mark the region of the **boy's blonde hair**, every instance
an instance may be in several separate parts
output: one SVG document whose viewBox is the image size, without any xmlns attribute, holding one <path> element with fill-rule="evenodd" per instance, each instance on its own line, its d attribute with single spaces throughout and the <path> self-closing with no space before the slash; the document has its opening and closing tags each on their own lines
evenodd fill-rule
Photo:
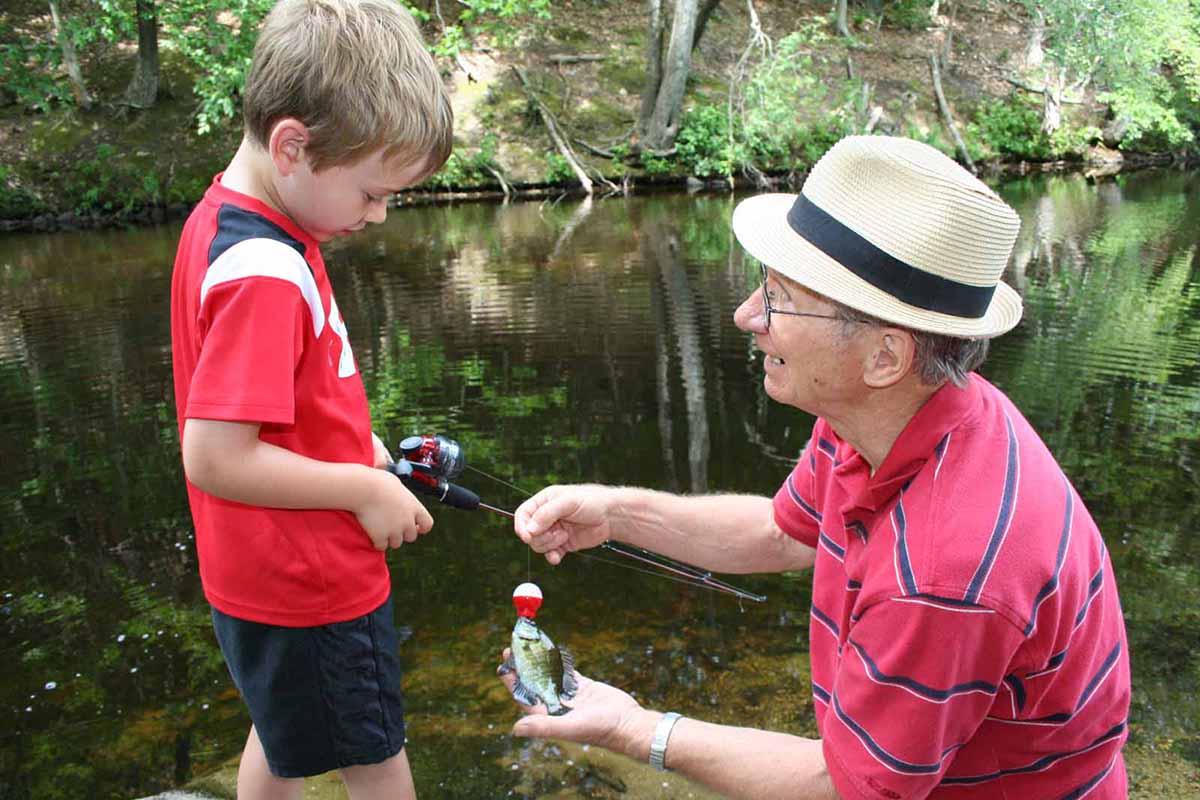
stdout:
<svg viewBox="0 0 1200 800">
<path fill-rule="evenodd" d="M 292 117 L 307 125 L 311 138 L 305 150 L 314 171 L 353 164 L 382 149 L 386 160 L 396 158 L 407 164 L 425 163 L 421 181 L 441 167 L 452 149 L 453 115 L 441 77 L 410 14 L 394 0 L 281 0 L 263 20 L 244 92 L 243 111 L 247 133 L 262 149 L 267 147 L 272 126 L 281 118 Z"/>
</svg>

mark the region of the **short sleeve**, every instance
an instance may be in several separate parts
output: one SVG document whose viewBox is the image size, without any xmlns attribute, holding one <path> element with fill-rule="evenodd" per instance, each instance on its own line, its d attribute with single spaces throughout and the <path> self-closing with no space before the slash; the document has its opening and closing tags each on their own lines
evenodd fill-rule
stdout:
<svg viewBox="0 0 1200 800">
<path fill-rule="evenodd" d="M 926 797 L 942 779 L 960 747 L 968 741 L 997 701 L 997 696 L 1010 693 L 1004 681 L 1011 660 L 1024 638 L 1006 618 L 985 607 L 925 596 L 891 598 L 872 605 L 851 627 L 835 678 L 823 729 L 823 748 L 833 782 L 842 798 Z"/>
<path fill-rule="evenodd" d="M 200 308 L 201 345 L 197 366 L 192 378 L 185 415 L 192 418 L 286 424 L 294 423 L 295 394 L 294 373 L 303 351 L 305 326 L 312 326 L 311 314 L 299 288 L 292 281 L 256 276 L 214 285 L 207 293 Z"/>
<path fill-rule="evenodd" d="M 775 495 L 773 503 L 775 521 L 781 530 L 791 537 L 815 549 L 818 544 L 821 515 L 817 508 L 815 465 L 813 454 L 813 439 L 810 439 L 793 470 Z"/>
</svg>

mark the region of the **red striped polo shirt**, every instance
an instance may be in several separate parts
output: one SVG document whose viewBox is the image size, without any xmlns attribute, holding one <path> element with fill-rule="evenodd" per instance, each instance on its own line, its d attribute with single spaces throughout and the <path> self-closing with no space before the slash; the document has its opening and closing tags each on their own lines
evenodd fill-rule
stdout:
<svg viewBox="0 0 1200 800">
<path fill-rule="evenodd" d="M 1126 798 L 1126 773 L 1121 755 L 1130 698 L 1130 676 L 1125 629 L 1110 560 L 1095 523 L 1044 443 L 1005 395 L 976 374 L 965 389 L 943 386 L 905 427 L 875 476 L 861 456 L 820 418 L 801 459 L 774 499 L 775 520 L 786 533 L 817 549 L 810 626 L 813 695 L 828 768 L 842 798 Z"/>
</svg>

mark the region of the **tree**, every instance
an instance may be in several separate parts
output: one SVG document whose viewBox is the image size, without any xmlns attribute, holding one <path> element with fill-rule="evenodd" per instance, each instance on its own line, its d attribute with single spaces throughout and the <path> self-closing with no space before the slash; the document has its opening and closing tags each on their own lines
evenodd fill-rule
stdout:
<svg viewBox="0 0 1200 800">
<path fill-rule="evenodd" d="M 837 0 L 836 7 L 836 28 L 839 34 L 847 38 L 851 36 L 848 25 L 847 14 L 848 0 Z"/>
<path fill-rule="evenodd" d="M 721 0 L 675 0 L 670 36 L 664 61 L 662 44 L 665 31 L 665 22 L 662 12 L 662 0 L 648 0 L 647 64 L 646 81 L 641 100 L 641 108 L 635 130 L 637 149 L 659 152 L 669 151 L 679 130 L 683 98 L 691 65 L 691 53 L 698 44 L 707 22 Z"/>
<path fill-rule="evenodd" d="M 69 78 L 76 102 L 80 107 L 86 109 L 90 108 L 92 101 L 82 74 L 72 37 L 64 28 L 57 0 L 48 0 L 49 8 L 51 15 L 56 38 L 62 51 L 63 62 L 67 68 Z"/>
<path fill-rule="evenodd" d="M 1044 95 L 1043 130 L 1051 134 L 1061 125 L 1062 105 L 1072 96 L 1094 86 L 1099 100 L 1109 104 L 1114 116 L 1126 126 L 1130 139 L 1155 133 L 1174 146 L 1194 139 L 1179 112 L 1190 106 L 1192 115 L 1200 101 L 1200 28 L 1195 0 L 1020 0 L 1034 22 L 1028 53 L 1044 52 L 1044 60 L 1031 76 L 1042 84 L 1034 87 L 1015 80 L 1019 86 Z M 1044 20 L 1044 42 L 1039 40 Z"/>
<path fill-rule="evenodd" d="M 125 99 L 126 104 L 134 108 L 144 109 L 153 106 L 157 97 L 160 74 L 158 52 L 158 23 L 155 0 L 136 0 L 136 12 L 138 39 L 137 64 L 134 75 L 126 90 Z"/>
</svg>

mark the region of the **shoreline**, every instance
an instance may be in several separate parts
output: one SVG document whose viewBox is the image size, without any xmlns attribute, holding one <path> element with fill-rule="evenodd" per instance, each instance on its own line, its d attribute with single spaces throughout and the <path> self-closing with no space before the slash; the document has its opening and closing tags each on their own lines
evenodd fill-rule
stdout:
<svg viewBox="0 0 1200 800">
<path fill-rule="evenodd" d="M 1116 157 L 1102 158 L 1089 156 L 1079 160 L 984 162 L 976 173 L 982 178 L 1012 179 L 1032 175 L 1081 173 L 1087 180 L 1096 181 L 1127 173 L 1156 168 L 1193 168 L 1200 164 L 1200 158 L 1192 155 L 1169 153 L 1123 153 L 1107 150 Z M 67 211 L 56 213 L 48 212 L 26 218 L 0 219 L 0 233 L 50 233 L 151 226 L 186 218 L 200 197 L 191 202 L 143 206 L 123 215 L 83 214 Z M 588 196 L 578 184 L 529 183 L 514 185 L 485 184 L 449 190 L 409 189 L 394 195 L 388 209 L 466 202 L 529 201 Z M 740 176 L 731 181 L 721 178 L 698 179 L 690 175 L 622 182 L 616 191 L 596 191 L 593 196 L 601 198 L 681 191 L 710 194 L 754 190 L 799 190 L 807 171 L 765 175 L 759 183 Z"/>
</svg>

